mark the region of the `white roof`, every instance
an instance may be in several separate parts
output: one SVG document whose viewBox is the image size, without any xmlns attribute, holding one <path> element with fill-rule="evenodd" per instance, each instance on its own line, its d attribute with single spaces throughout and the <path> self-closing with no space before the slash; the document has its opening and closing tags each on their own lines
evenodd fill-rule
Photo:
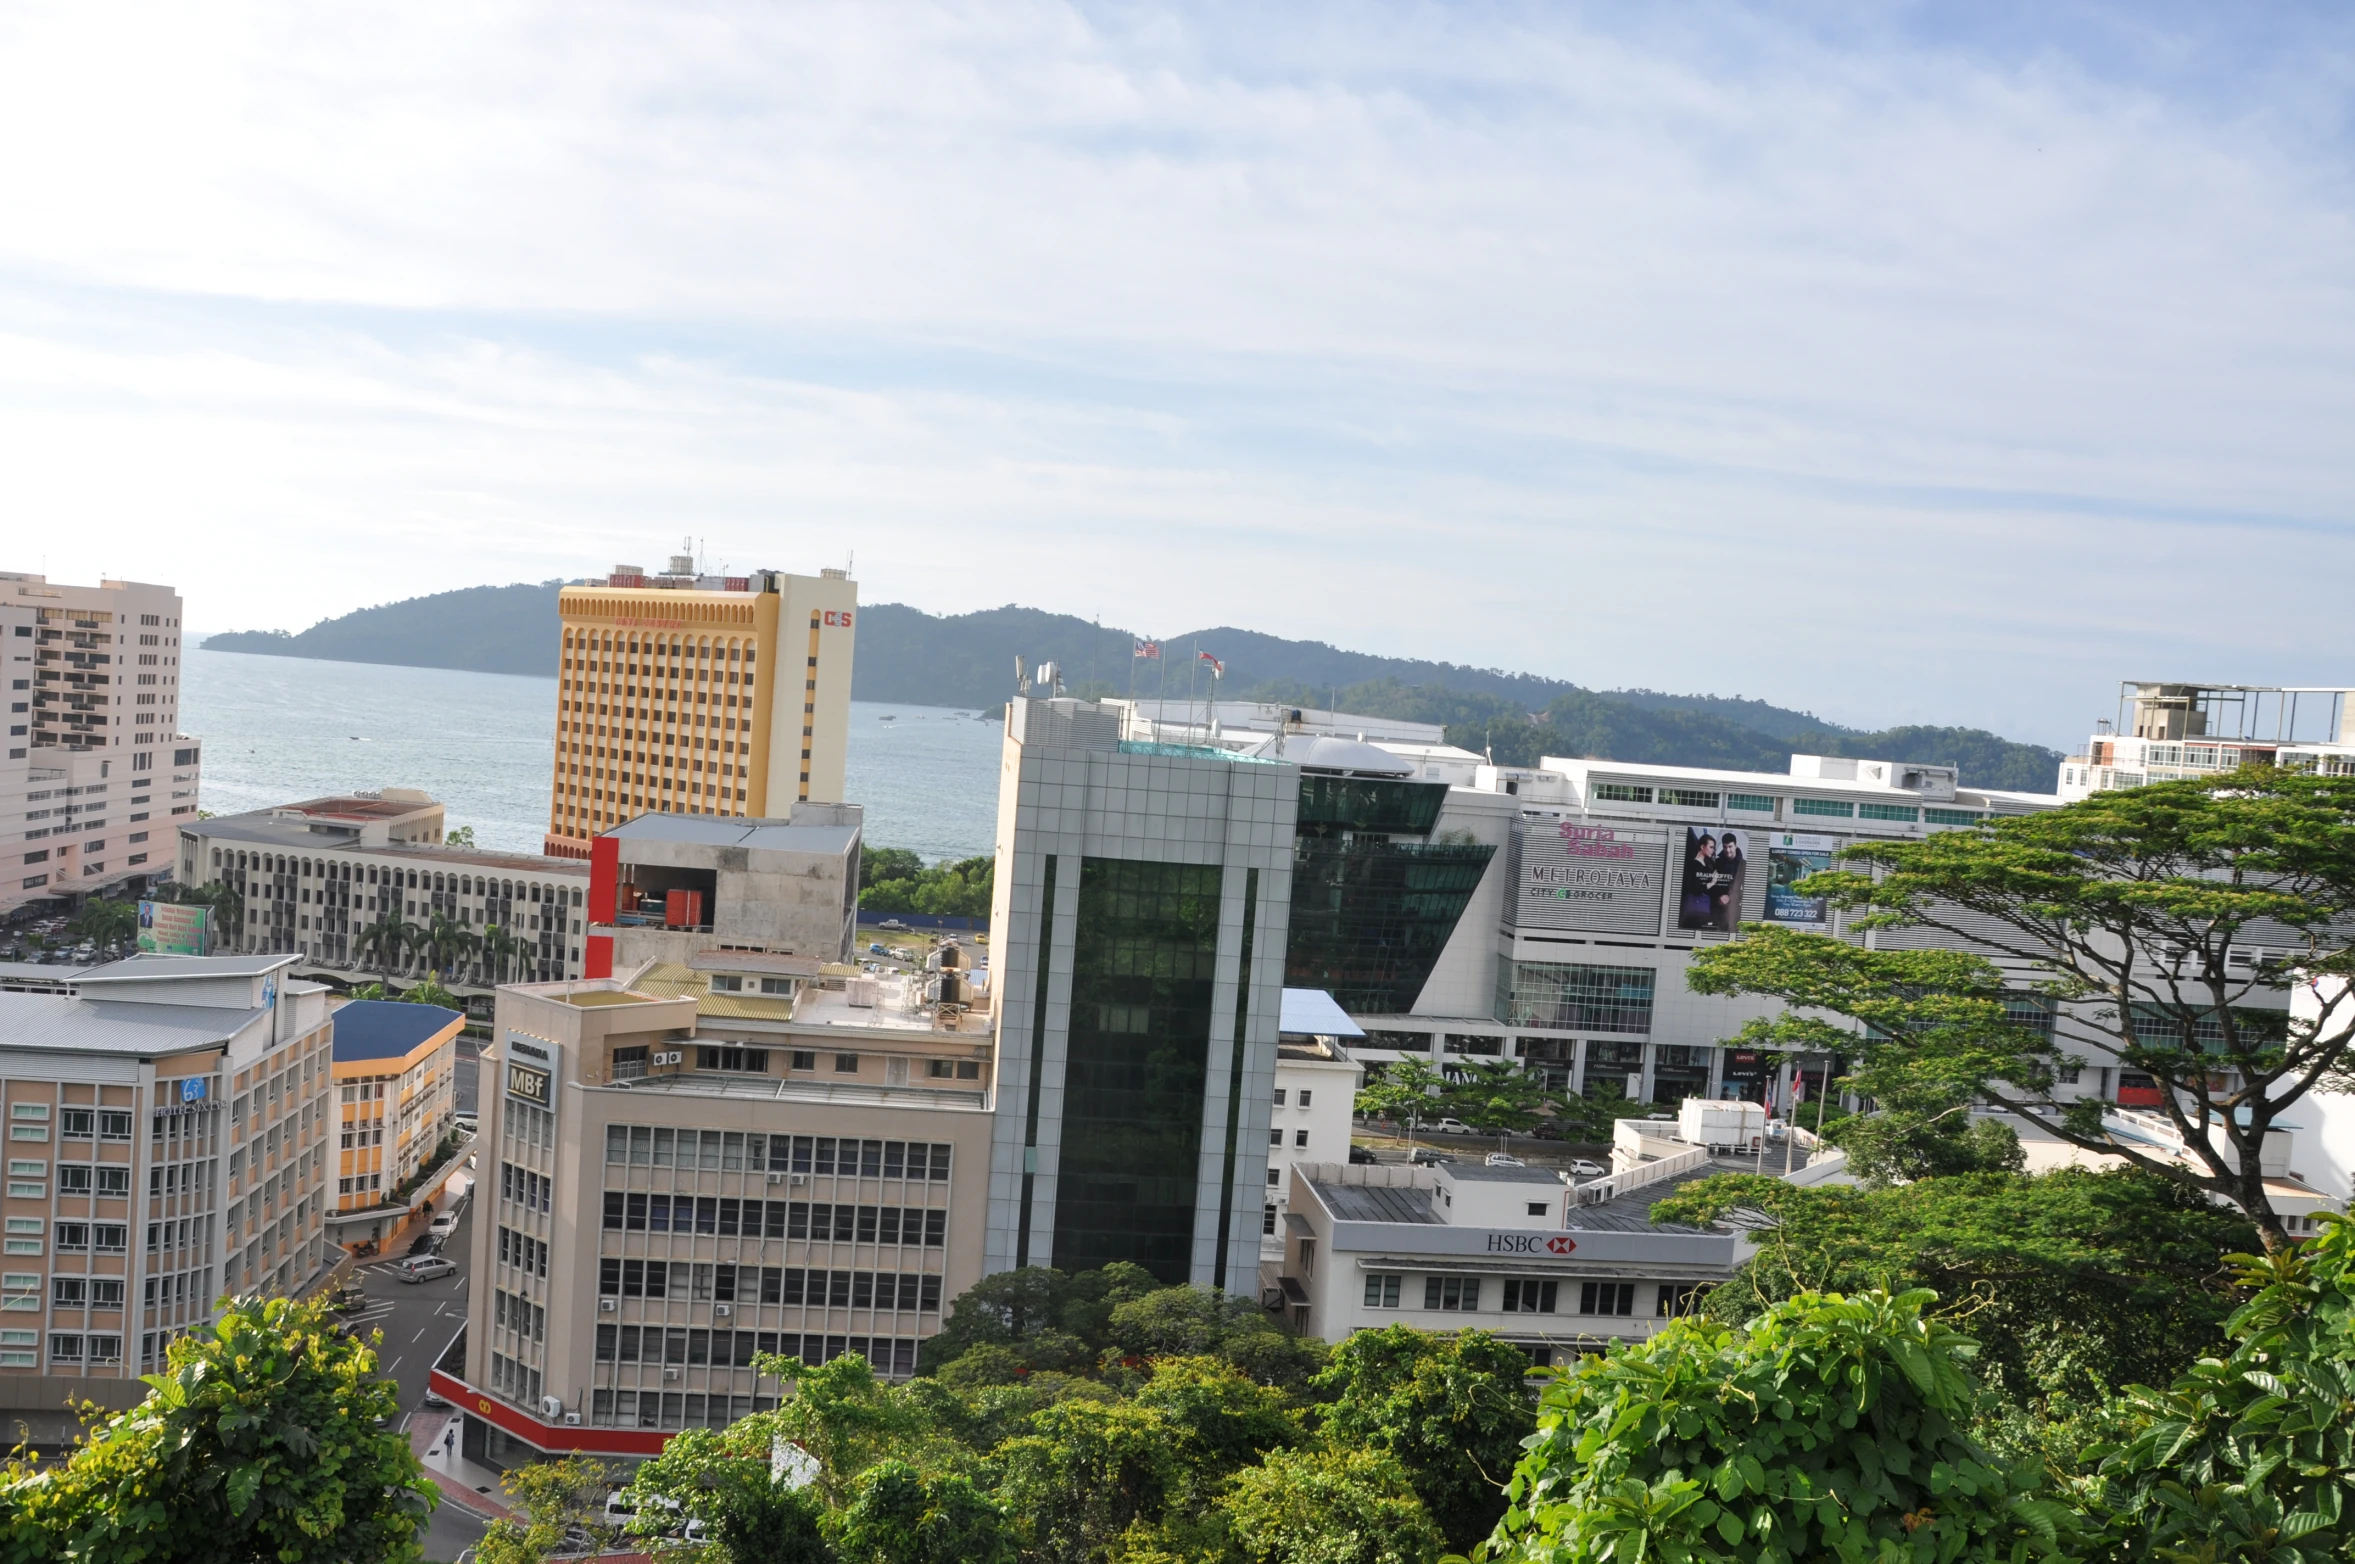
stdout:
<svg viewBox="0 0 2355 1564">
<path fill-rule="evenodd" d="M 1281 991 L 1281 1014 L 1279 1026 L 1280 1033 L 1362 1038 L 1368 1034 L 1349 1017 L 1327 991 L 1287 987 Z"/>
</svg>

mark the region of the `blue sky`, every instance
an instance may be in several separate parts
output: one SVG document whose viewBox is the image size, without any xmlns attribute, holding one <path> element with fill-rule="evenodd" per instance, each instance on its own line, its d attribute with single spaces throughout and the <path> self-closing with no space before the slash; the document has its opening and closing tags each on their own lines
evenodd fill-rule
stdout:
<svg viewBox="0 0 2355 1564">
<path fill-rule="evenodd" d="M 1166 634 L 1212 622 L 1612 685 L 1758 695 L 1859 724 L 1952 720 L 2064 745 L 2109 711 L 2120 676 L 2355 684 L 2343 585 L 2355 563 L 2355 245 L 2348 152 L 2355 23 L 2344 9 L 2054 5 L 1077 7 L 1004 1 L 977 6 L 224 6 L 183 14 L 24 4 L 1 14 L 0 328 L 6 566 L 175 581 L 198 629 L 287 626 L 415 592 L 653 562 L 691 533 L 715 561 L 808 569 L 855 559 L 864 597 L 947 611 L 1019 601 Z"/>
</svg>

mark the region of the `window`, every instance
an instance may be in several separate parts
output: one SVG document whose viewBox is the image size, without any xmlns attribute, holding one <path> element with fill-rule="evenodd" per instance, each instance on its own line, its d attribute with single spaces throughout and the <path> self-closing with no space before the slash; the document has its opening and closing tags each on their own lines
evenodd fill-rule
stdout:
<svg viewBox="0 0 2355 1564">
<path fill-rule="evenodd" d="M 1796 815 L 1850 818 L 1855 814 L 1855 806 L 1850 802 L 1801 797 L 1793 799 L 1792 812 Z"/>
<path fill-rule="evenodd" d="M 1987 818 L 1983 813 L 1965 810 L 1926 808 L 1922 811 L 1925 822 L 1932 825 L 1953 826 L 1969 826 L 1978 824 Z"/>
<path fill-rule="evenodd" d="M 814 1071 L 816 1055 L 814 1051 L 795 1050 L 790 1053 L 791 1069 L 795 1071 Z"/>
<path fill-rule="evenodd" d="M 1868 802 L 1858 805 L 1857 813 L 1861 818 L 1910 823 L 1916 823 L 1919 818 L 1919 811 L 1912 807 Z"/>
<path fill-rule="evenodd" d="M 128 1141 L 132 1135 L 132 1114 L 126 1110 L 100 1110 L 98 1114 L 99 1139 Z"/>
<path fill-rule="evenodd" d="M 53 1279 L 52 1296 L 54 1304 L 61 1308 L 80 1308 L 87 1305 L 87 1283 L 85 1278 L 60 1276 Z"/>
<path fill-rule="evenodd" d="M 1504 1282 L 1503 1311 L 1509 1313 L 1556 1313 L 1559 1282 L 1549 1279 L 1508 1279 Z"/>
<path fill-rule="evenodd" d="M 1281 1107 L 1286 1106 L 1287 1094 L 1285 1088 L 1275 1088 L 1272 1093 L 1272 1102 L 1274 1107 Z"/>
<path fill-rule="evenodd" d="M 95 1118 L 94 1110 L 83 1108 L 66 1108 L 61 1113 L 60 1132 L 62 1137 L 67 1139 L 90 1138 L 94 1135 Z"/>
<path fill-rule="evenodd" d="M 857 1074 L 860 1067 L 860 1056 L 856 1054 L 838 1054 L 834 1057 L 834 1072 L 840 1074 Z"/>
<path fill-rule="evenodd" d="M 1281 1128 L 1271 1128 L 1269 1132 L 1269 1144 L 1273 1147 L 1279 1147 L 1283 1144 L 1284 1134 Z"/>
<path fill-rule="evenodd" d="M 1365 1306 L 1372 1308 L 1398 1308 L 1400 1302 L 1402 1278 L 1399 1274 L 1370 1274 L 1366 1277 L 1364 1299 Z"/>
<path fill-rule="evenodd" d="M 79 1364 L 83 1359 L 84 1339 L 80 1334 L 54 1333 L 50 1337 L 50 1358 L 53 1363 L 66 1364 Z"/>
<path fill-rule="evenodd" d="M 1578 1031 L 1644 1034 L 1650 1033 L 1656 976 L 1653 969 L 1551 962 L 1499 961 L 1497 1019 L 1507 1024 L 1545 1026 Z"/>
<path fill-rule="evenodd" d="M 60 1222 L 55 1225 L 54 1240 L 57 1249 L 62 1252 L 74 1252 L 87 1251 L 90 1245 L 90 1227 L 88 1223 L 74 1222 Z M 11 1231 L 15 1230 L 20 1219 L 10 1218 L 8 1224 Z"/>
<path fill-rule="evenodd" d="M 768 1053 L 765 1049 L 730 1046 L 703 1046 L 698 1048 L 698 1069 L 739 1073 L 766 1073 L 768 1066 Z"/>
<path fill-rule="evenodd" d="M 1634 1312 L 1634 1298 L 1635 1288 L 1633 1283 L 1587 1282 L 1581 1284 L 1580 1314 L 1592 1316 L 1632 1316 Z"/>
<path fill-rule="evenodd" d="M 1659 1286 L 1656 1312 L 1658 1317 L 1667 1318 L 1679 1317 L 1693 1313 L 1708 1290 L 1705 1284 L 1672 1284 L 1664 1283 Z"/>
<path fill-rule="evenodd" d="M 87 1194 L 92 1192 L 94 1181 L 94 1167 L 89 1163 L 60 1163 L 58 1169 L 58 1187 L 62 1194 Z"/>
<path fill-rule="evenodd" d="M 1304 1109 L 1311 1107 L 1312 1093 L 1311 1089 L 1302 1089 L 1298 1091 L 1297 1106 Z M 1281 1105 L 1281 1093 L 1278 1093 L 1278 1105 Z"/>
<path fill-rule="evenodd" d="M 1540 1201 L 1526 1202 L 1526 1214 L 1530 1216 L 1546 1216 L 1551 1208 L 1547 1202 Z"/>
<path fill-rule="evenodd" d="M 1470 1312 L 1479 1310 L 1482 1281 L 1479 1277 L 1432 1276 L 1426 1278 L 1424 1306 L 1425 1310 Z"/>
<path fill-rule="evenodd" d="M 1659 803 L 1669 806 L 1714 810 L 1719 807 L 1720 795 L 1714 791 L 1668 788 L 1662 788 L 1659 795 Z"/>
<path fill-rule="evenodd" d="M 1263 1207 L 1263 1236 L 1271 1236 L 1276 1232 L 1277 1206 L 1270 1202 Z"/>
<path fill-rule="evenodd" d="M 1298 1149 L 1305 1149 L 1309 1143 L 1309 1131 L 1305 1129 L 1300 1129 L 1295 1132 L 1294 1146 Z"/>
<path fill-rule="evenodd" d="M 1271 1187 L 1279 1186 L 1281 1180 L 1281 1169 L 1271 1166 L 1267 1171 L 1267 1184 Z"/>
<path fill-rule="evenodd" d="M 1650 787 L 1611 783 L 1595 783 L 1590 790 L 1595 801 L 1639 803 L 1650 804 L 1653 800 L 1653 791 Z"/>
<path fill-rule="evenodd" d="M 1730 810 L 1739 810 L 1772 814 L 1776 802 L 1772 796 L 1741 793 L 1732 793 L 1725 796 L 1725 807 Z"/>
</svg>

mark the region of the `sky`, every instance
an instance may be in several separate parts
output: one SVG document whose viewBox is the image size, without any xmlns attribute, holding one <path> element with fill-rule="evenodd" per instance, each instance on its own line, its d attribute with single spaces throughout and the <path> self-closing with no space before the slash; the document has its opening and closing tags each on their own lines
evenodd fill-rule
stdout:
<svg viewBox="0 0 2355 1564">
<path fill-rule="evenodd" d="M 691 536 L 715 567 L 854 567 L 863 597 L 948 613 L 1015 602 L 1164 634 L 1215 624 L 1619 687 L 1759 696 L 1859 726 L 1946 721 L 2066 747 L 2112 710 L 2121 677 L 2354 685 L 2355 477 L 2355 12 L 2326 6 L 1062 5 L 531 4 L 135 7 L 19 0 L 0 14 L 0 480 L 0 568 L 173 582 L 197 631 L 300 627 L 360 606 L 472 584 L 584 576 L 663 558 Z"/>
</svg>

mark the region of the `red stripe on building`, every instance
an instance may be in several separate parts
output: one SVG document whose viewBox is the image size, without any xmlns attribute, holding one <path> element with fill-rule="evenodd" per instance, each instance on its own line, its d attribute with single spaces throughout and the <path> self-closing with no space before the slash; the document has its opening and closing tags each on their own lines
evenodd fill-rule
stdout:
<svg viewBox="0 0 2355 1564">
<path fill-rule="evenodd" d="M 653 1430 L 592 1428 L 549 1424 L 480 1391 L 438 1368 L 430 1374 L 429 1388 L 467 1415 L 478 1417 L 544 1451 L 611 1455 L 652 1456 L 659 1454 L 672 1434 Z"/>
</svg>

